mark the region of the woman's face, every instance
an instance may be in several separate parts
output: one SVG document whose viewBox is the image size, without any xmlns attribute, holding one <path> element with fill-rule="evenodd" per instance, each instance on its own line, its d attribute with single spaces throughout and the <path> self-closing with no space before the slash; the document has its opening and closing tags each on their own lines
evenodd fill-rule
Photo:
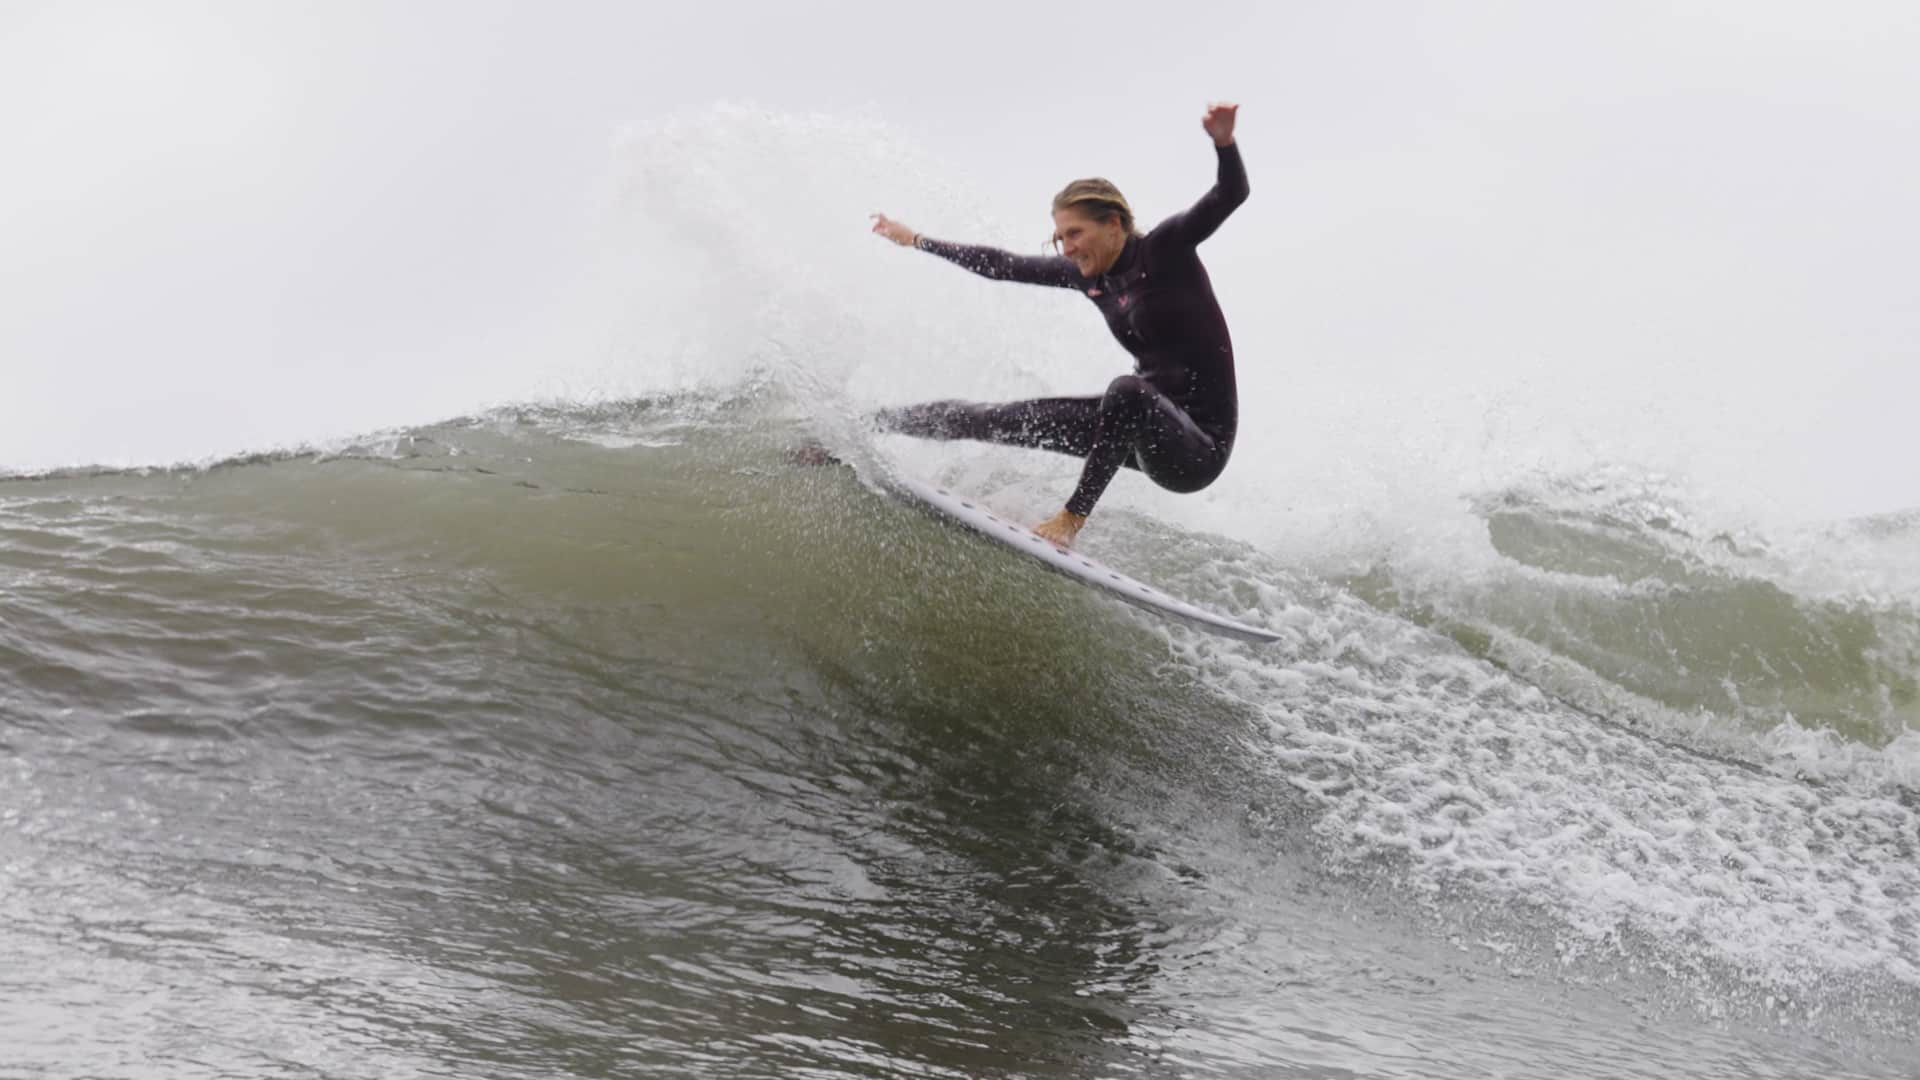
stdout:
<svg viewBox="0 0 1920 1080">
<path fill-rule="evenodd" d="M 1098 222 L 1086 216 L 1075 208 L 1070 207 L 1055 210 L 1053 214 L 1056 226 L 1055 238 L 1062 254 L 1074 262 L 1082 276 L 1088 278 L 1097 277 L 1111 268 L 1117 260 L 1125 244 L 1127 232 L 1118 218 L 1105 222 Z"/>
</svg>

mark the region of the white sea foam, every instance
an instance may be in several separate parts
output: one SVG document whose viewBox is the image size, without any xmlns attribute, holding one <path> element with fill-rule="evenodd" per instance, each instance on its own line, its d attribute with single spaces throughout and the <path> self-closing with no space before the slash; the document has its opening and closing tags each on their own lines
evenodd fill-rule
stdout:
<svg viewBox="0 0 1920 1080">
<path fill-rule="evenodd" d="M 1270 762 L 1272 781 L 1297 794 L 1324 855 L 1333 865 L 1390 867 L 1419 889 L 1468 888 L 1506 900 L 1516 913 L 1543 905 L 1559 914 L 1563 947 L 1608 953 L 1637 938 L 1788 988 L 1807 988 L 1854 975 L 1920 986 L 1920 923 L 1912 900 L 1920 894 L 1920 818 L 1910 806 L 1917 744 L 1911 732 L 1879 750 L 1787 725 L 1763 735 L 1756 748 L 1795 775 L 1715 757 L 1597 720 L 1464 653 L 1450 642 L 1278 568 L 1267 567 L 1253 580 L 1214 570 L 1197 571 L 1180 583 L 1197 597 L 1286 635 L 1271 649 L 1233 645 L 1181 630 L 1168 633 L 1174 648 L 1223 692 L 1258 707 L 1265 723 L 1249 744 Z"/>
</svg>

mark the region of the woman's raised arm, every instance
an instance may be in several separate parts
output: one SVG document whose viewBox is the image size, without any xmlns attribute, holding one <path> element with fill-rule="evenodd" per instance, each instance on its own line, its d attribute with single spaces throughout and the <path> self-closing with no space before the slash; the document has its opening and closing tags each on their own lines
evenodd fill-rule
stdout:
<svg viewBox="0 0 1920 1080">
<path fill-rule="evenodd" d="M 1203 128 L 1213 139 L 1218 159 L 1217 183 L 1189 209 L 1171 216 L 1154 229 L 1156 234 L 1176 237 L 1189 246 L 1196 246 L 1212 235 L 1231 213 L 1248 199 L 1250 188 L 1234 135 L 1238 104 L 1215 103 L 1210 105 L 1203 119 Z"/>
</svg>

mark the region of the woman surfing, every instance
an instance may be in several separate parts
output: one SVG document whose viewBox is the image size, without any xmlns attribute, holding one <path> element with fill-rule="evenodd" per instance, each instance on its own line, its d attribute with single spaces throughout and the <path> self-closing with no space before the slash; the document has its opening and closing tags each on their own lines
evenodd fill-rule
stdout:
<svg viewBox="0 0 1920 1080">
<path fill-rule="evenodd" d="M 1116 339 L 1135 359 L 1135 373 L 1116 377 L 1101 396 L 1050 398 L 995 404 L 943 401 L 881 411 L 877 420 L 888 430 L 928 438 L 977 440 L 1070 453 L 1086 460 L 1077 488 L 1060 512 L 1033 530 L 1061 548 L 1070 546 L 1114 475 L 1124 466 L 1137 468 L 1161 487 L 1185 494 L 1214 482 L 1228 462 L 1237 425 L 1237 398 L 1232 349 L 1227 326 L 1196 250 L 1248 196 L 1249 186 L 1234 135 L 1237 104 L 1210 104 L 1201 123 L 1217 149 L 1217 183 L 1190 208 L 1167 218 L 1145 234 L 1138 232 L 1131 207 L 1115 186 L 1102 178 L 1075 180 L 1053 202 L 1056 256 L 1023 256 L 992 248 L 934 240 L 883 214 L 874 214 L 873 231 L 898 244 L 930 252 L 986 278 L 1080 290 L 1099 308 Z"/>
</svg>

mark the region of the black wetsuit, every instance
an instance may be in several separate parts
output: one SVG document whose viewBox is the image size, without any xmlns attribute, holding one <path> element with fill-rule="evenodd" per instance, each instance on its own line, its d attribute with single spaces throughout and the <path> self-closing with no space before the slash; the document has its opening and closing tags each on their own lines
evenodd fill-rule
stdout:
<svg viewBox="0 0 1920 1080">
<path fill-rule="evenodd" d="M 925 437 L 974 439 L 1058 451 L 1087 458 L 1080 482 L 1065 509 L 1088 515 L 1120 467 L 1136 467 L 1161 486 L 1179 492 L 1197 491 L 1211 483 L 1227 465 L 1237 425 L 1237 398 L 1232 349 L 1227 327 L 1196 250 L 1249 195 L 1248 182 L 1236 143 L 1219 149 L 1217 183 L 1192 208 L 1169 217 L 1144 236 L 1131 236 L 1110 271 L 1090 280 L 1065 256 L 1021 256 L 997 249 L 920 238 L 917 245 L 987 278 L 1081 290 L 1099 307 L 1117 341 L 1136 359 L 1136 374 L 1116 377 L 1103 396 L 1040 399 L 992 405 L 947 401 L 883 411 L 878 418 L 889 429 Z"/>
</svg>

